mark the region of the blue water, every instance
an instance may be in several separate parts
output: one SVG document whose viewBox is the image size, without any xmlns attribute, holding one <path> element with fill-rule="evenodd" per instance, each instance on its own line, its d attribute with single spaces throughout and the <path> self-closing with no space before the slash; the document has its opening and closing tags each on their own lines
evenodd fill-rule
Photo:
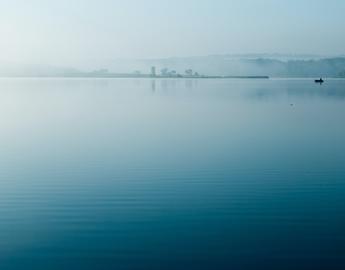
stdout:
<svg viewBox="0 0 345 270">
<path fill-rule="evenodd" d="M 0 270 L 32 269 L 37 270 L 74 269 L 265 269 L 345 269 L 345 80 L 328 80 L 322 85 L 314 84 L 313 80 L 225 80 L 45 79 L 0 79 Z"/>
</svg>

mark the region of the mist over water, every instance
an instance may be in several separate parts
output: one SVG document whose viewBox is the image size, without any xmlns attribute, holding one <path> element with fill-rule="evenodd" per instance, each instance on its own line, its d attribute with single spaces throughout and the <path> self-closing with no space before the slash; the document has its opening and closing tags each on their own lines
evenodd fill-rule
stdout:
<svg viewBox="0 0 345 270">
<path fill-rule="evenodd" d="M 343 122 L 345 111 L 345 80 L 328 80 L 322 85 L 317 85 L 311 80 L 247 80 L 55 79 L 0 79 L 0 269 L 13 270 L 26 268 L 35 269 L 312 269 L 342 269 L 344 264 L 345 186 L 345 129 Z"/>
<path fill-rule="evenodd" d="M 325 56 L 337 56 L 345 54 L 344 48 L 345 38 L 343 32 L 344 25 L 343 14 L 345 2 L 341 0 L 316 0 L 312 2 L 304 0 L 266 0 L 264 4 L 257 0 L 215 0 L 191 0 L 187 2 L 182 0 L 169 1 L 149 0 L 142 1 L 134 0 L 123 1 L 117 0 L 94 0 L 76 1 L 62 0 L 58 1 L 32 0 L 27 2 L 19 1 L 1 1 L 2 7 L 0 11 L 0 67 L 16 64 L 22 66 L 68 67 L 82 69 L 91 69 L 108 68 L 116 59 L 158 59 L 163 58 L 252 53 L 283 54 L 313 54 Z"/>
<path fill-rule="evenodd" d="M 41 0 L 19 1 L 0 1 L 0 270 L 184 270 L 262 270 L 314 270 L 318 269 L 343 270 L 345 263 L 345 127 L 344 123 L 345 109 L 345 1 L 341 0 L 188 0 L 163 1 L 159 0 Z"/>
</svg>

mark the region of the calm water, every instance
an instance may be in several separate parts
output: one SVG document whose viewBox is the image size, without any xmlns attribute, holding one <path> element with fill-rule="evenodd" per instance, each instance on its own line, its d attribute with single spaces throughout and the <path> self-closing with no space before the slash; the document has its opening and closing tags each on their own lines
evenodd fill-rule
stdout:
<svg viewBox="0 0 345 270">
<path fill-rule="evenodd" d="M 302 269 L 345 269 L 345 80 L 329 80 L 321 86 L 314 84 L 312 80 L 119 80 L 93 79 L 0 79 L 0 270 L 32 269 L 37 270 L 74 269 Z"/>
</svg>

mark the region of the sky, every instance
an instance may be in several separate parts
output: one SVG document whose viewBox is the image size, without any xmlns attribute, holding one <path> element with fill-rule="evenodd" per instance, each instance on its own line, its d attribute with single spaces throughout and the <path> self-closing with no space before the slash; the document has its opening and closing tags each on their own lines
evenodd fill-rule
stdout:
<svg viewBox="0 0 345 270">
<path fill-rule="evenodd" d="M 11 61 L 26 63 L 82 66 L 87 63 L 120 58 L 160 58 L 180 56 L 197 56 L 215 54 L 259 53 L 314 54 L 330 55 L 345 54 L 345 18 L 345 0 L 172 0 L 53 0 L 0 0 L 0 61 Z"/>
</svg>

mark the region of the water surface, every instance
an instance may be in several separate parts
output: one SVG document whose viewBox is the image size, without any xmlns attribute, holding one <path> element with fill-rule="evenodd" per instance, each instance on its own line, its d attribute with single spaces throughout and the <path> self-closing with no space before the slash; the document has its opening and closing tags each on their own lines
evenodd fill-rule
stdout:
<svg viewBox="0 0 345 270">
<path fill-rule="evenodd" d="M 345 262 L 345 80 L 328 80 L 322 86 L 314 84 L 312 80 L 195 80 L 105 79 L 0 79 L 0 270 L 41 269 L 251 269 L 343 269 Z"/>
</svg>

